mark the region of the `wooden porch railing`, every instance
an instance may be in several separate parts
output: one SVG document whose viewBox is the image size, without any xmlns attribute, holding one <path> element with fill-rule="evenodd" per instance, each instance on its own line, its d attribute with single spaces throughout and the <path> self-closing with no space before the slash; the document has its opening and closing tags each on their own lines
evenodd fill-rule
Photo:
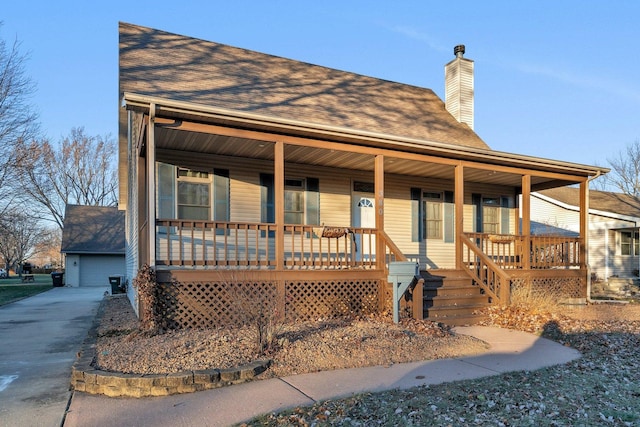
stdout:
<svg viewBox="0 0 640 427">
<path fill-rule="evenodd" d="M 462 260 L 465 269 L 477 285 L 481 287 L 494 301 L 503 304 L 509 304 L 510 294 L 510 276 L 489 256 L 482 251 L 481 247 L 471 240 L 469 236 L 465 234 L 460 234 L 463 249 Z"/>
<path fill-rule="evenodd" d="M 395 244 L 385 231 L 381 230 L 377 232 L 379 236 L 385 243 L 386 251 L 385 258 L 387 267 L 390 262 L 397 261 L 408 261 L 408 259 L 402 252 Z"/>
<path fill-rule="evenodd" d="M 160 266 L 210 266 L 236 268 L 263 268 L 272 269 L 276 267 L 275 238 L 277 226 L 271 223 L 222 222 L 167 219 L 158 219 L 156 223 L 156 264 Z M 376 246 L 377 230 L 368 228 L 329 227 L 288 224 L 284 226 L 284 269 L 332 269 L 353 268 L 376 269 Z M 402 255 L 394 244 L 387 257 L 394 259 Z M 388 248 L 390 240 L 386 239 Z"/>
<path fill-rule="evenodd" d="M 525 236 L 498 234 L 474 233 L 464 233 L 464 235 L 477 245 L 485 255 L 503 269 L 530 269 L 571 268 L 581 267 L 581 238 L 561 236 Z"/>
</svg>

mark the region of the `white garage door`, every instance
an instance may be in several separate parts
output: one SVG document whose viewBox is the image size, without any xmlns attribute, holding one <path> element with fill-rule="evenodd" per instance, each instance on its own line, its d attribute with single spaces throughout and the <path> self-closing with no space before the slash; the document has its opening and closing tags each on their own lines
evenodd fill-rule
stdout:
<svg viewBox="0 0 640 427">
<path fill-rule="evenodd" d="M 125 259 L 124 255 L 118 256 L 112 256 L 102 255 L 98 256 L 80 255 L 80 278 L 79 285 L 84 287 L 93 286 L 109 287 L 109 276 L 125 274 Z"/>
</svg>

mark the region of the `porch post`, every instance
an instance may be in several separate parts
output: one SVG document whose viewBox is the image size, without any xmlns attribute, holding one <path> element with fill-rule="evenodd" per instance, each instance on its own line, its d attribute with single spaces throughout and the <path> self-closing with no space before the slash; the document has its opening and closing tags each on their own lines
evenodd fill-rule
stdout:
<svg viewBox="0 0 640 427">
<path fill-rule="evenodd" d="M 463 165 L 461 164 L 455 166 L 454 189 L 455 215 L 455 227 L 454 225 L 456 239 L 455 240 L 455 246 L 456 268 L 459 269 L 463 268 L 463 246 L 460 237 L 464 231 L 463 225 L 464 207 L 464 172 Z"/>
<path fill-rule="evenodd" d="M 589 219 L 589 184 L 588 179 L 580 183 L 580 260 L 580 268 L 586 268 L 589 264 L 588 241 Z"/>
<path fill-rule="evenodd" d="M 285 181 L 284 164 L 284 143 L 281 141 L 276 141 L 274 148 L 274 203 L 276 230 L 275 252 L 276 260 L 276 270 L 280 271 L 284 269 L 284 223 L 285 217 L 284 212 L 284 185 Z"/>
<path fill-rule="evenodd" d="M 156 207 L 155 196 L 156 192 L 155 165 L 155 159 L 156 155 L 155 148 L 155 125 L 156 103 L 151 103 L 149 107 L 149 124 L 147 134 L 147 151 L 146 155 L 147 169 L 146 171 L 147 175 L 147 214 L 148 236 L 148 260 L 149 266 L 154 267 L 156 260 Z"/>
<path fill-rule="evenodd" d="M 523 258 L 522 263 L 523 269 L 527 270 L 531 268 L 531 231 L 530 208 L 531 201 L 530 197 L 531 187 L 531 175 L 522 175 L 522 229 L 523 243 L 522 254 Z"/>
<path fill-rule="evenodd" d="M 374 163 L 374 180 L 375 202 L 375 226 L 378 231 L 384 231 L 384 155 L 376 155 Z M 376 265 L 377 269 L 384 269 L 386 264 L 386 249 L 384 240 L 380 238 L 376 238 Z"/>
</svg>

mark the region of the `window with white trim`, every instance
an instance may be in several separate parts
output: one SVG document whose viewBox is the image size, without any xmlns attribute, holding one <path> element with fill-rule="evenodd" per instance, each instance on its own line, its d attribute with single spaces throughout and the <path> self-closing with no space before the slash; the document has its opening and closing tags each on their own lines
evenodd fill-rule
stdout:
<svg viewBox="0 0 640 427">
<path fill-rule="evenodd" d="M 230 215 L 230 187 L 229 170 L 216 168 L 207 170 L 194 170 L 165 163 L 157 162 L 157 212 L 158 218 L 167 219 L 177 218 L 181 219 L 202 220 L 229 221 Z"/>
<path fill-rule="evenodd" d="M 620 231 L 620 255 L 631 256 L 640 255 L 640 237 L 638 231 Z"/>
<path fill-rule="evenodd" d="M 211 182 L 208 172 L 197 171 L 181 168 L 177 168 L 177 214 L 178 219 L 211 220 Z"/>
</svg>

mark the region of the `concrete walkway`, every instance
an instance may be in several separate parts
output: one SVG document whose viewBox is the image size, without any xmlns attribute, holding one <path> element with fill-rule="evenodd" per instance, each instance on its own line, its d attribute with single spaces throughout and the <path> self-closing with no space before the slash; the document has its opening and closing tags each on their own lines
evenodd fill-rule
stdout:
<svg viewBox="0 0 640 427">
<path fill-rule="evenodd" d="M 477 356 L 393 365 L 389 367 L 360 368 L 299 375 L 276 379 L 261 380 L 197 393 L 154 398 L 134 399 L 107 398 L 78 392 L 74 393 L 64 427 L 117 426 L 224 426 L 245 421 L 259 415 L 302 405 L 310 405 L 318 401 L 369 391 L 375 392 L 398 388 L 403 389 L 423 385 L 483 377 L 517 370 L 534 370 L 549 366 L 566 363 L 580 357 L 580 352 L 549 340 L 527 333 L 496 328 L 475 326 L 455 328 L 458 333 L 471 335 L 490 343 L 490 351 Z"/>
<path fill-rule="evenodd" d="M 91 325 L 100 302 L 107 288 L 82 288 L 52 287 L 50 291 L 0 307 L 0 426 L 28 426 L 59 427 L 63 420 L 71 394 L 69 390 L 71 367 Z"/>
</svg>

